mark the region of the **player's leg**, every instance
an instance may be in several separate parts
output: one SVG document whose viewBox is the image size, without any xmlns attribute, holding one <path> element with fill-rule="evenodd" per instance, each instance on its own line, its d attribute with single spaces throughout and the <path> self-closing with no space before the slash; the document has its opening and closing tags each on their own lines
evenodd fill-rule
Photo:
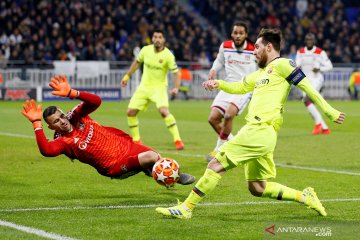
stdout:
<svg viewBox="0 0 360 240">
<path fill-rule="evenodd" d="M 128 107 L 127 114 L 128 125 L 130 130 L 130 133 L 134 142 L 141 143 L 140 133 L 139 128 L 139 121 L 137 115 L 138 113 L 146 108 L 148 104 L 148 100 L 146 95 L 146 91 L 140 88 L 138 88 L 130 100 Z"/>
<path fill-rule="evenodd" d="M 198 181 L 184 202 L 182 203 L 179 202 L 177 206 L 172 207 L 168 208 L 156 208 L 156 211 L 164 215 L 178 218 L 187 219 L 191 218 L 193 209 L 195 208 L 198 203 L 216 187 L 223 174 L 225 173 L 225 169 L 215 157 L 213 160 L 209 162 L 208 167 L 203 175 Z"/>
<path fill-rule="evenodd" d="M 283 185 L 276 182 L 270 182 L 266 180 L 270 178 L 275 178 L 276 172 L 275 165 L 273 161 L 273 154 L 269 153 L 253 161 L 250 161 L 244 164 L 246 178 L 248 182 L 248 188 L 250 192 L 253 196 L 260 197 L 269 198 L 278 200 L 291 201 L 302 203 L 317 211 L 320 215 L 327 216 L 324 208 L 320 202 L 312 188 L 307 188 L 302 191 L 297 190 Z"/>
<path fill-rule="evenodd" d="M 163 118 L 168 129 L 172 136 L 177 150 L 183 150 L 184 148 L 184 144 L 181 139 L 175 117 L 172 115 L 167 107 L 160 107 L 159 110 L 160 113 Z"/>
</svg>

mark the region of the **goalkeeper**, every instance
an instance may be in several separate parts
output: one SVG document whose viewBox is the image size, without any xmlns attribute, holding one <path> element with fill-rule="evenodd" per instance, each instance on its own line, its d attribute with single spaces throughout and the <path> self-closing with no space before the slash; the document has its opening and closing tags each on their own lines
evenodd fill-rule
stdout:
<svg viewBox="0 0 360 240">
<path fill-rule="evenodd" d="M 331 107 L 311 85 L 301 69 L 297 68 L 295 63 L 291 59 L 280 58 L 281 31 L 276 29 L 262 29 L 258 36 L 255 46 L 254 54 L 257 60 L 258 70 L 244 77 L 242 81 L 231 83 L 219 80 L 208 80 L 203 83 L 204 88 L 210 90 L 216 88 L 235 94 L 242 94 L 253 91 L 253 95 L 246 118 L 247 124 L 240 130 L 236 136 L 221 146 L 219 151 L 209 163 L 204 175 L 198 181 L 184 203 L 168 208 L 157 208 L 156 211 L 164 215 L 180 218 L 191 218 L 193 210 L 197 204 L 215 188 L 222 177 L 226 172 L 236 167 L 240 164 L 244 165 L 246 179 L 248 184 L 248 188 L 253 196 L 288 201 L 293 201 L 301 203 L 316 211 L 323 216 L 327 215 L 313 188 L 309 187 L 300 191 L 269 180 L 276 177 L 276 170 L 273 157 L 278 131 L 282 124 L 283 119 L 282 114 L 284 110 L 283 108 L 292 85 L 299 87 L 321 108 L 330 119 L 338 124 L 342 124 L 345 118 L 345 114 Z"/>
<path fill-rule="evenodd" d="M 143 171 L 146 175 L 151 176 L 151 171 L 155 162 L 161 158 L 158 152 L 146 146 L 134 143 L 129 135 L 118 129 L 110 127 L 102 126 L 88 116 L 101 105 L 101 98 L 97 95 L 86 92 L 81 92 L 71 88 L 65 76 L 57 76 L 56 74 L 49 85 L 55 90 L 51 93 L 56 96 L 74 98 L 84 101 L 65 114 L 62 110 L 55 106 L 49 106 L 42 114 L 42 104 L 36 105 L 34 100 L 27 100 L 21 113 L 31 122 L 35 132 L 37 144 L 42 155 L 49 157 L 54 157 L 63 154 L 72 159 L 77 159 L 81 162 L 91 165 L 102 175 L 113 178 L 119 179 L 123 179 Z M 54 130 L 54 140 L 49 142 L 46 138 L 42 126 L 42 117 L 50 129 Z M 180 175 L 180 179 L 179 183 L 184 185 L 193 183 L 196 179 L 192 176 L 184 173 Z"/>
</svg>

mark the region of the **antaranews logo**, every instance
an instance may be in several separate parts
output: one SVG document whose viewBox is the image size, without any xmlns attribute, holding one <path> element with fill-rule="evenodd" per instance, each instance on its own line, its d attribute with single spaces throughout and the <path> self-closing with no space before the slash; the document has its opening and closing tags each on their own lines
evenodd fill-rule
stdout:
<svg viewBox="0 0 360 240">
<path fill-rule="evenodd" d="M 288 225 L 286 224 L 282 224 L 275 226 L 275 223 L 270 226 L 265 228 L 265 234 L 269 236 L 272 235 L 285 235 L 300 234 L 318 236 L 324 237 L 328 236 L 331 237 L 332 235 L 332 231 L 331 227 L 327 226 L 310 225 L 306 226 L 299 226 L 292 224 Z"/>
<path fill-rule="evenodd" d="M 265 231 L 272 235 L 275 235 L 275 225 L 273 225 L 267 228 L 265 228 Z"/>
</svg>

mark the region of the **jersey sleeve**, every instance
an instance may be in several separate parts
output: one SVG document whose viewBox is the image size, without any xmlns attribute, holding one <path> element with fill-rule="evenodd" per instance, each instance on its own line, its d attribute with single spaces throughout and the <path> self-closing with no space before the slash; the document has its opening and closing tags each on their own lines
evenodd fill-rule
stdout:
<svg viewBox="0 0 360 240">
<path fill-rule="evenodd" d="M 173 73 L 177 73 L 179 70 L 177 65 L 176 62 L 174 54 L 169 51 L 168 60 L 168 64 L 169 70 Z"/>
<path fill-rule="evenodd" d="M 295 59 L 296 65 L 299 67 L 301 67 L 302 62 L 301 61 L 301 56 L 300 51 L 297 51 L 297 53 Z"/>
<path fill-rule="evenodd" d="M 45 136 L 44 132 L 42 129 L 38 129 L 40 130 L 35 131 L 36 140 L 38 145 L 38 147 L 42 155 L 48 157 L 53 157 L 57 156 L 61 154 L 65 154 L 66 152 L 66 144 L 59 138 L 53 141 L 49 142 L 48 141 Z"/>
<path fill-rule="evenodd" d="M 213 63 L 212 68 L 213 69 L 217 72 L 219 72 L 222 68 L 223 67 L 225 62 L 224 51 L 223 43 L 222 43 L 219 48 L 219 50 L 216 58 Z"/>
<path fill-rule="evenodd" d="M 296 86 L 299 88 L 306 93 L 306 94 L 315 104 L 321 108 L 321 109 L 330 120 L 334 121 L 338 119 L 340 115 L 340 112 L 329 105 L 319 93 L 313 88 L 311 84 L 306 77 Z"/>
<path fill-rule="evenodd" d="M 241 81 L 235 82 L 228 82 L 221 80 L 216 80 L 219 84 L 219 89 L 232 94 L 244 94 L 253 91 L 254 89 L 258 73 L 260 72 L 256 71 L 252 73 L 243 77 Z"/>
<path fill-rule="evenodd" d="M 136 60 L 138 61 L 136 62 L 143 63 L 144 61 L 144 46 L 140 51 L 138 55 Z"/>
<path fill-rule="evenodd" d="M 333 67 L 332 63 L 328 57 L 325 51 L 323 50 L 321 53 L 320 71 L 322 72 L 331 71 L 329 70 L 333 69 Z"/>
<path fill-rule="evenodd" d="M 67 115 L 68 119 L 76 119 L 87 116 L 88 115 L 97 109 L 101 104 L 101 98 L 98 96 L 94 94 L 86 92 L 80 92 L 78 99 L 83 101 L 83 102 L 74 107 Z"/>
<path fill-rule="evenodd" d="M 296 85 L 306 77 L 305 75 L 299 67 L 296 67 L 296 63 L 293 60 L 284 58 L 279 61 L 279 66 L 278 64 L 277 68 L 281 77 L 285 78 L 289 83 L 290 84 Z"/>
</svg>

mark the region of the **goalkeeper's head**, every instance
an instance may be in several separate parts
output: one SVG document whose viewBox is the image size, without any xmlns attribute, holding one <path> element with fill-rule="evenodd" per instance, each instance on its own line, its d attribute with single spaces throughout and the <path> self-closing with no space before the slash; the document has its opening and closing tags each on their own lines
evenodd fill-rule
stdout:
<svg viewBox="0 0 360 240">
<path fill-rule="evenodd" d="M 50 106 L 45 109 L 43 113 L 43 117 L 47 124 L 48 124 L 48 128 L 56 131 L 63 132 L 69 132 L 72 130 L 72 126 L 67 117 L 65 113 L 59 108 L 55 106 Z"/>
</svg>

